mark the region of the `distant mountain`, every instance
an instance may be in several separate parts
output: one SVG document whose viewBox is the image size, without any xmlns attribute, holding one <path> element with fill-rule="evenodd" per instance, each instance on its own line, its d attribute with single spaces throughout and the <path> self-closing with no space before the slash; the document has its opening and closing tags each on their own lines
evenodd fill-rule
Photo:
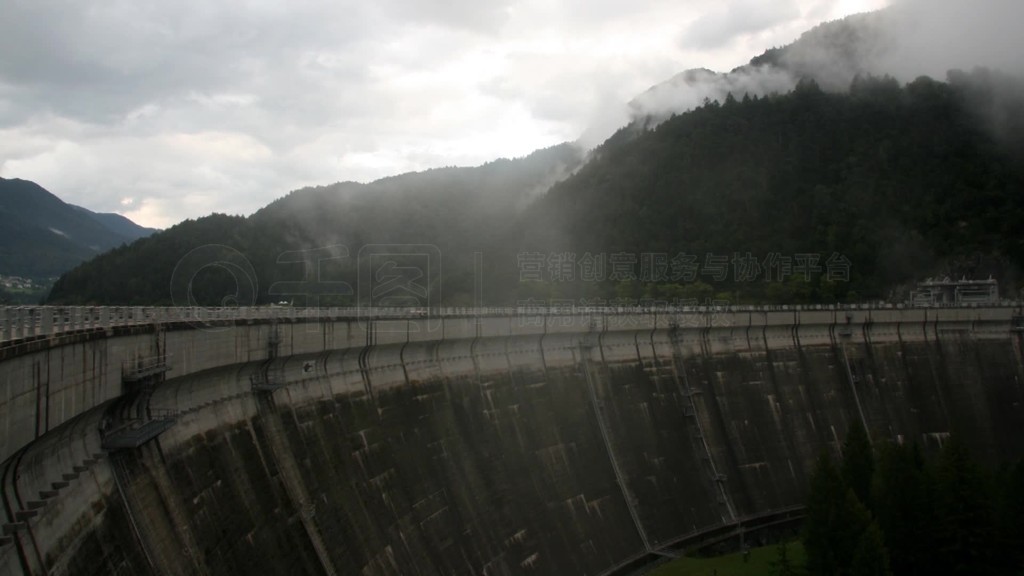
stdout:
<svg viewBox="0 0 1024 576">
<path fill-rule="evenodd" d="M 26 180 L 0 178 L 0 254 L 0 275 L 42 279 L 56 277 L 82 262 L 108 250 L 149 234 L 151 230 L 136 225 L 129 220 L 116 214 L 100 214 L 66 203 L 37 184 Z"/>
<path fill-rule="evenodd" d="M 144 227 L 137 224 L 126 217 L 116 213 L 99 213 L 93 212 L 83 207 L 71 205 L 72 207 L 84 212 L 111 231 L 131 241 L 156 233 L 157 229 Z"/>
</svg>

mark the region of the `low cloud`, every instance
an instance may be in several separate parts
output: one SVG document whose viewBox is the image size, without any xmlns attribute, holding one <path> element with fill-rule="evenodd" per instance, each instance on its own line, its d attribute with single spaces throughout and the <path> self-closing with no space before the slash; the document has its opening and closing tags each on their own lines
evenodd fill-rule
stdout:
<svg viewBox="0 0 1024 576">
<path fill-rule="evenodd" d="M 685 48 L 710 49 L 726 45 L 741 35 L 756 33 L 790 21 L 800 16 L 800 8 L 794 0 L 781 0 L 774 2 L 764 2 L 760 0 L 733 0 L 718 4 L 693 21 L 682 34 L 681 45 Z"/>
<path fill-rule="evenodd" d="M 803 77 L 812 77 L 826 90 L 845 91 L 857 74 L 890 75 L 906 83 L 924 74 L 943 81 L 950 69 L 972 70 L 977 67 L 986 67 L 1024 77 L 1024 60 L 1020 59 L 1019 23 L 1024 21 L 1024 3 L 1012 0 L 995 0 L 981 5 L 963 0 L 901 0 L 883 11 L 853 15 L 843 22 L 824 24 L 806 32 L 781 56 L 781 67 L 747 66 L 722 74 L 703 69 L 687 71 L 649 89 L 629 103 L 632 118 L 651 116 L 655 121 L 697 107 L 706 99 L 722 101 L 730 92 L 737 98 L 745 94 L 760 95 L 788 92 Z M 721 39 L 772 24 L 773 19 L 762 16 L 744 2 L 734 2 L 695 21 L 690 28 L 716 27 L 719 16 L 730 23 L 730 29 L 721 28 L 708 38 Z M 723 18 L 750 9 L 747 17 Z M 824 5 L 810 7 L 812 12 L 821 11 Z"/>
<path fill-rule="evenodd" d="M 739 99 L 746 95 L 752 96 L 762 96 L 774 93 L 784 93 L 789 91 L 796 85 L 796 80 L 789 72 L 765 66 L 744 69 L 730 74 L 720 74 L 704 69 L 689 70 L 674 77 L 668 81 L 651 88 L 630 102 L 630 107 L 634 117 L 651 116 L 657 119 L 694 108 L 702 104 L 705 100 L 722 101 L 730 94 Z"/>
</svg>

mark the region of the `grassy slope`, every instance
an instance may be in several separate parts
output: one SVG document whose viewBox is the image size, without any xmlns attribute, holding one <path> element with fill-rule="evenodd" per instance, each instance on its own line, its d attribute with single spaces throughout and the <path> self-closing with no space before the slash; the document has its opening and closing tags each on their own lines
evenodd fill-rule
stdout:
<svg viewBox="0 0 1024 576">
<path fill-rule="evenodd" d="M 748 562 L 744 563 L 740 553 L 710 558 L 682 558 L 663 565 L 650 572 L 648 576 L 720 576 L 766 576 L 775 573 L 774 563 L 778 556 L 776 544 L 758 548 L 752 548 Z M 787 545 L 787 550 L 790 561 L 796 566 L 802 567 L 804 563 L 804 551 L 800 542 L 792 542 Z"/>
</svg>

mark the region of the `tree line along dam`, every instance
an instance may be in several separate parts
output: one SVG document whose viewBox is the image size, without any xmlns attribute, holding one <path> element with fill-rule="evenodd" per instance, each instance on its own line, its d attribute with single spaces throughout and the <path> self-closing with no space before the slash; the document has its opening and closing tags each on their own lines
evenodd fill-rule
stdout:
<svg viewBox="0 0 1024 576">
<path fill-rule="evenodd" d="M 234 574 L 273 573 L 397 575 L 613 574 L 732 533 L 798 519 L 814 460 L 823 451 L 838 454 L 850 423 L 861 421 L 874 442 L 915 442 L 932 451 L 951 433 L 961 436 L 979 459 L 992 463 L 1024 456 L 1024 323 L 1019 303 L 987 307 L 931 308 L 791 306 L 701 309 L 380 309 L 0 308 L 0 525 L 0 574 Z"/>
</svg>

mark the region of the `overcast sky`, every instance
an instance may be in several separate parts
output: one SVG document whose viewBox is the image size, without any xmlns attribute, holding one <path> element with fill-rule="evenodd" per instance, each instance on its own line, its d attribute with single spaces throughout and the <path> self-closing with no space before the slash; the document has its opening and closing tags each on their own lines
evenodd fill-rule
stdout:
<svg viewBox="0 0 1024 576">
<path fill-rule="evenodd" d="M 66 201 L 98 211 L 119 212 L 144 225 L 162 227 L 213 212 L 248 214 L 292 189 L 347 180 L 368 181 L 393 174 L 448 165 L 475 165 L 500 157 L 518 157 L 539 148 L 577 139 L 595 125 L 601 134 L 622 115 L 625 103 L 647 88 L 691 67 L 726 71 L 773 46 L 789 43 L 815 23 L 886 6 L 887 0 L 457 0 L 298 1 L 124 0 L 0 0 L 0 177 L 33 179 Z"/>
</svg>

